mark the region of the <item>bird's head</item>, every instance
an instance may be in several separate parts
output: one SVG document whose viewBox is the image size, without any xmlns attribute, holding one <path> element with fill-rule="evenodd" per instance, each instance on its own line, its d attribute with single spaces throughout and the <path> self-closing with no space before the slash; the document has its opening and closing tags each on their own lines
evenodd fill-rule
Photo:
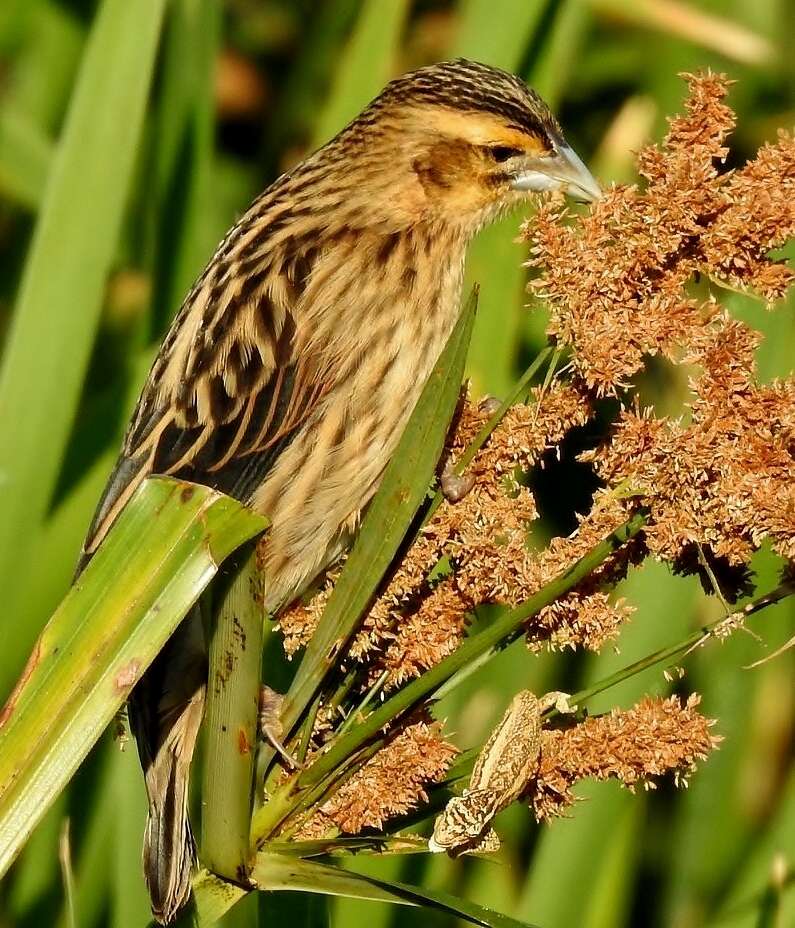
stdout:
<svg viewBox="0 0 795 928">
<path fill-rule="evenodd" d="M 348 166 L 356 162 L 367 178 L 364 188 L 368 202 L 365 212 L 385 212 L 386 223 L 400 225 L 425 218 L 458 224 L 475 230 L 504 209 L 517 203 L 529 192 L 560 190 L 580 201 L 591 201 L 601 196 L 600 186 L 565 140 L 561 128 L 543 100 L 518 77 L 504 71 L 464 59 L 432 65 L 396 78 L 376 99 L 332 144 L 345 153 Z M 357 183 L 356 172 L 340 185 L 347 188 Z"/>
</svg>

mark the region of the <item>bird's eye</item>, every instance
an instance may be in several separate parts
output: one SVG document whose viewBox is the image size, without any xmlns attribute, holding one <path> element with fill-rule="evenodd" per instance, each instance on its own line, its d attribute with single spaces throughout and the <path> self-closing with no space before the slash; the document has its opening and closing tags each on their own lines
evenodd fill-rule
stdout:
<svg viewBox="0 0 795 928">
<path fill-rule="evenodd" d="M 495 161 L 502 163 L 513 157 L 519 156 L 523 153 L 520 149 L 508 146 L 492 146 L 489 150 L 491 155 Z"/>
</svg>

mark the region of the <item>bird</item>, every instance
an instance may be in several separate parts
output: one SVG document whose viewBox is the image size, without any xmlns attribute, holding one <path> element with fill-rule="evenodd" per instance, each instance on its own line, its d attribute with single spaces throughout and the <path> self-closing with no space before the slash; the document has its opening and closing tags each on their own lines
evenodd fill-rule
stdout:
<svg viewBox="0 0 795 928">
<path fill-rule="evenodd" d="M 259 552 L 267 611 L 275 616 L 347 549 L 422 389 L 458 318 L 467 246 L 480 229 L 536 191 L 559 190 L 585 203 L 600 197 L 599 185 L 565 139 L 560 125 L 540 96 L 516 75 L 485 64 L 459 59 L 429 65 L 395 78 L 346 128 L 261 193 L 226 235 L 179 308 L 152 365 L 84 545 L 79 569 L 85 566 L 140 483 L 149 475 L 168 475 L 202 484 L 231 496 L 268 517 L 271 525 Z M 206 655 L 200 622 L 186 620 L 133 690 L 128 709 L 146 781 L 149 809 L 142 858 L 155 918 L 167 925 L 187 900 L 196 853 L 188 816 L 188 776 L 204 702 Z"/>
</svg>

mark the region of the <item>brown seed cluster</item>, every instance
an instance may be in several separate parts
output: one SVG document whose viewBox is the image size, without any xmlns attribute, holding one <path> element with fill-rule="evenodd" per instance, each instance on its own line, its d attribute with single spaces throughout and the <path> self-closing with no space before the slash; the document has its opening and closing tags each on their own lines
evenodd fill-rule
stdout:
<svg viewBox="0 0 795 928">
<path fill-rule="evenodd" d="M 693 396 L 689 423 L 655 418 L 648 412 L 625 408 L 610 440 L 591 456 L 601 477 L 611 486 L 625 480 L 651 512 L 645 540 L 653 553 L 676 564 L 687 564 L 697 545 L 730 567 L 742 568 L 766 537 L 784 558 L 795 559 L 795 379 L 759 385 L 754 375 L 753 352 L 757 342 L 756 333 L 721 314 L 691 347 L 686 357 L 701 371 L 691 381 Z"/>
<path fill-rule="evenodd" d="M 559 343 L 571 346 L 573 367 L 596 395 L 616 394 L 625 402 L 614 431 L 597 451 L 586 455 L 606 484 L 636 495 L 625 511 L 640 502 L 652 512 L 645 540 L 653 553 L 685 569 L 706 558 L 726 569 L 727 596 L 742 588 L 742 568 L 766 537 L 786 559 L 795 556 L 795 379 L 760 386 L 753 363 L 759 334 L 731 318 L 714 299 L 696 300 L 688 286 L 699 273 L 730 287 L 753 290 L 769 301 L 782 296 L 793 280 L 793 271 L 768 253 L 795 235 L 795 140 L 784 132 L 739 171 L 720 170 L 728 152 L 725 143 L 735 117 L 724 101 L 730 82 L 718 74 L 687 75 L 690 91 L 683 116 L 674 119 L 661 147 L 649 146 L 639 155 L 639 168 L 647 187 L 615 187 L 585 216 L 566 226 L 560 205 L 548 201 L 524 230 L 534 245 L 531 263 L 540 273 L 531 286 L 551 307 L 550 334 Z M 673 364 L 690 365 L 692 398 L 685 422 L 656 417 L 628 401 L 624 390 L 651 354 L 664 354 Z"/>
<path fill-rule="evenodd" d="M 538 821 L 562 815 L 577 801 L 571 789 L 575 783 L 588 777 L 603 780 L 611 778 L 630 788 L 640 785 L 650 788 L 655 787 L 655 779 L 673 772 L 680 783 L 694 770 L 696 761 L 704 760 L 721 740 L 709 732 L 715 721 L 706 719 L 697 709 L 700 697 L 693 695 L 683 704 L 676 696 L 667 699 L 646 697 L 630 710 L 614 710 L 608 715 L 592 717 L 568 729 L 550 729 L 543 732 L 538 775 L 527 796 Z"/>
<path fill-rule="evenodd" d="M 687 76 L 690 88 L 685 115 L 673 119 L 661 147 L 650 145 L 639 156 L 639 171 L 648 183 L 643 192 L 634 186 L 613 188 L 583 217 L 568 226 L 561 221 L 567 213 L 559 198 L 545 202 L 524 230 L 533 250 L 530 265 L 541 271 L 530 286 L 551 310 L 549 332 L 560 344 L 573 346 L 573 364 L 589 386 L 599 394 L 617 394 L 643 366 L 645 356 L 659 353 L 678 362 L 682 350 L 698 339 L 718 311 L 717 305 L 690 297 L 684 287 L 697 273 L 738 288 L 754 290 L 770 301 L 782 296 L 794 277 L 789 267 L 768 257 L 768 251 L 795 236 L 795 140 L 782 132 L 776 144 L 763 147 L 756 159 L 738 171 L 722 171 L 727 136 L 734 125 L 734 115 L 724 102 L 730 82 L 722 75 Z"/>
<path fill-rule="evenodd" d="M 386 745 L 360 768 L 349 780 L 306 821 L 297 835 L 297 839 L 308 839 L 327 835 L 337 830 L 349 834 L 357 834 L 365 828 L 381 828 L 388 820 L 414 810 L 428 799 L 426 789 L 429 784 L 441 781 L 459 750 L 441 737 L 441 724 L 423 719 L 409 724 L 388 741 Z"/>
</svg>

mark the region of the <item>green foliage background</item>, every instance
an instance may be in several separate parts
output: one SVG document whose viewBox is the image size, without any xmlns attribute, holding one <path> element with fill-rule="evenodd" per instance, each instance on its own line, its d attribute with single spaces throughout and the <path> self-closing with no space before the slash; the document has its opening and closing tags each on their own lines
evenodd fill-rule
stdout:
<svg viewBox="0 0 795 928">
<path fill-rule="evenodd" d="M 255 194 L 312 146 L 327 139 L 396 73 L 433 60 L 462 54 L 513 70 L 527 78 L 557 110 L 570 141 L 603 181 L 632 179 L 632 150 L 661 133 L 684 93 L 676 73 L 711 66 L 739 79 L 730 101 L 740 116 L 734 155 L 740 161 L 795 120 L 795 5 L 789 0 L 671 2 L 665 0 L 175 0 L 3 0 L 0 4 L 0 320 L 3 342 L 0 403 L 0 701 L 12 687 L 38 631 L 69 585 L 77 552 L 153 350 L 187 289 L 225 231 Z M 777 907 L 771 882 L 776 856 L 782 854 L 792 876 L 795 857 L 795 696 L 792 652 L 754 671 L 741 668 L 766 653 L 752 637 L 741 635 L 689 657 L 685 684 L 669 684 L 657 671 L 626 682 L 593 702 L 591 712 L 631 703 L 643 692 L 695 687 L 726 742 L 693 779 L 689 790 L 632 796 L 611 784 L 588 787 L 571 819 L 538 828 L 524 809 L 513 808 L 500 820 L 505 849 L 499 863 L 418 857 L 352 864 L 369 872 L 454 892 L 547 928 L 644 926 L 795 925 L 791 891 Z M 134 928 L 149 918 L 138 862 L 145 804 L 134 750 L 119 751 L 108 736 L 51 811 L 0 889 L 0 928 L 71 924 L 59 854 L 68 819 L 76 925 Z M 628 578 L 621 592 L 640 607 L 614 655 L 532 657 L 519 647 L 507 651 L 450 696 L 443 708 L 461 745 L 479 744 L 518 687 L 574 689 L 684 635 L 717 613 L 693 583 L 651 563 Z M 469 276 L 483 286 L 469 369 L 477 390 L 503 394 L 543 341 L 543 309 L 527 310 L 516 214 L 482 235 L 471 253 Z M 297 925 L 382 928 L 450 924 L 441 916 L 369 903 L 288 898 L 248 899 L 225 919 L 225 926 L 271 925 L 288 916 Z M 573 445 L 537 480 L 546 533 L 569 532 L 592 487 Z M 795 321 L 790 306 L 773 315 L 739 295 L 730 308 L 766 333 L 758 361 L 762 379 L 788 374 L 795 360 Z M 655 365 L 643 386 L 646 397 L 676 410 L 684 386 L 669 369 Z M 771 647 L 791 636 L 795 609 L 786 603 L 761 615 L 756 626 Z M 756 565 L 762 585 L 773 585 L 774 561 L 763 554 Z"/>
</svg>

